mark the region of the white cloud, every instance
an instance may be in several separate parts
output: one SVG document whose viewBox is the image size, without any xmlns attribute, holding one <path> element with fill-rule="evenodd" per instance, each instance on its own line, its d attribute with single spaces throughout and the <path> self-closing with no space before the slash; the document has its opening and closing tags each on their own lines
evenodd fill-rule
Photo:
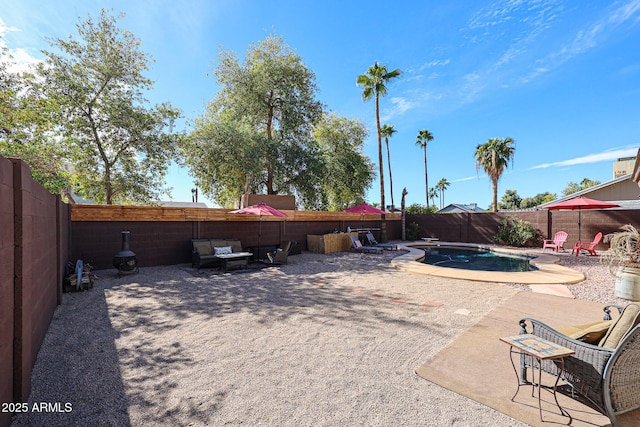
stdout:
<svg viewBox="0 0 640 427">
<path fill-rule="evenodd" d="M 560 64 L 584 52 L 597 46 L 600 39 L 615 28 L 629 21 L 634 25 L 640 21 L 640 0 L 632 0 L 612 11 L 604 17 L 590 26 L 582 30 L 578 31 L 573 39 L 569 44 L 550 56 L 550 60 Z"/>
<path fill-rule="evenodd" d="M 631 148 L 622 148 L 609 150 L 602 152 L 574 158 L 557 162 L 545 163 L 531 167 L 530 169 L 543 169 L 551 167 L 560 167 L 595 163 L 616 160 L 623 157 L 635 157 L 638 151 L 638 147 Z"/>
<path fill-rule="evenodd" d="M 27 71 L 40 61 L 31 55 L 23 48 L 12 49 L 7 46 L 5 39 L 5 34 L 12 32 L 19 32 L 20 30 L 15 27 L 10 27 L 5 24 L 0 16 L 0 49 L 6 49 L 7 55 L 2 55 L 2 59 L 6 61 L 8 65 L 7 68 L 11 73 L 17 73 Z"/>
<path fill-rule="evenodd" d="M 456 179 L 451 182 L 459 182 L 468 181 L 472 180 L 477 179 L 480 177 L 476 175 L 477 176 L 472 176 L 464 178 Z"/>
<path fill-rule="evenodd" d="M 447 65 L 451 62 L 449 58 L 444 60 L 433 60 L 424 64 L 419 68 L 419 72 L 426 70 L 424 69 L 428 69 L 436 67 L 443 67 Z"/>
</svg>

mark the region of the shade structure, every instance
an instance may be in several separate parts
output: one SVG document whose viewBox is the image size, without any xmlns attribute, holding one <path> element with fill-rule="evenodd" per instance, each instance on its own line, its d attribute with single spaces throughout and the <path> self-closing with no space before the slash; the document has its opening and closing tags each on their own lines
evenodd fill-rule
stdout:
<svg viewBox="0 0 640 427">
<path fill-rule="evenodd" d="M 347 212 L 365 214 L 382 214 L 386 213 L 382 210 L 364 203 L 361 204 L 350 208 L 348 208 L 343 210 L 343 212 Z"/>
<path fill-rule="evenodd" d="M 260 203 L 240 209 L 231 211 L 229 213 L 240 214 L 255 215 L 259 216 L 259 226 L 258 245 L 262 244 L 261 243 L 261 226 L 262 222 L 261 220 L 262 216 L 288 217 L 289 215 L 274 208 L 260 201 Z"/>
<path fill-rule="evenodd" d="M 606 201 L 601 201 L 580 196 L 561 202 L 547 206 L 547 209 L 552 210 L 578 210 L 578 215 L 579 241 L 581 241 L 581 210 L 586 209 L 604 209 L 620 207 L 620 205 Z"/>
</svg>

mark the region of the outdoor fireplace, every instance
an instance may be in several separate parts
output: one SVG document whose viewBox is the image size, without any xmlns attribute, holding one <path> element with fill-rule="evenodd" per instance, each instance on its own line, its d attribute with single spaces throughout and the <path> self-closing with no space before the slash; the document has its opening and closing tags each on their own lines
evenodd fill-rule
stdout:
<svg viewBox="0 0 640 427">
<path fill-rule="evenodd" d="M 113 263 L 114 267 L 118 270 L 118 275 L 121 275 L 137 273 L 139 270 L 137 264 L 137 258 L 134 252 L 130 251 L 129 245 L 130 231 L 122 231 L 122 246 L 120 251 L 114 256 Z"/>
</svg>

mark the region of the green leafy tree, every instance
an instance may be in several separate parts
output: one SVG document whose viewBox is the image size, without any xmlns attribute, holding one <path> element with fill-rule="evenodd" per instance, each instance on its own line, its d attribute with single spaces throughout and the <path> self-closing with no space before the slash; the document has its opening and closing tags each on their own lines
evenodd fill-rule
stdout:
<svg viewBox="0 0 640 427">
<path fill-rule="evenodd" d="M 523 198 L 520 204 L 520 208 L 523 209 L 534 208 L 532 207 L 538 206 L 542 204 L 547 203 L 557 198 L 555 193 L 544 192 L 546 193 L 540 193 L 531 198 L 531 197 L 527 198 Z"/>
<path fill-rule="evenodd" d="M 474 156 L 476 159 L 476 170 L 482 168 L 489 177 L 492 183 L 493 191 L 493 197 L 492 208 L 493 212 L 497 212 L 498 204 L 497 200 L 498 188 L 498 182 L 509 162 L 513 161 L 515 150 L 513 138 L 492 138 L 485 143 L 477 146 Z"/>
<path fill-rule="evenodd" d="M 48 117 L 57 113 L 56 106 L 38 92 L 33 73 L 14 73 L 8 69 L 13 60 L 6 49 L 0 49 L 0 153 L 4 156 L 21 158 L 29 165 L 32 177 L 51 192 L 58 195 L 69 183 L 64 161 L 64 152 L 54 137 L 54 124 Z"/>
<path fill-rule="evenodd" d="M 46 60 L 38 69 L 43 81 L 42 90 L 60 109 L 59 125 L 62 132 L 62 142 L 66 147 L 74 182 L 79 193 L 100 203 L 151 203 L 165 193 L 164 180 L 169 164 L 175 156 L 175 149 L 179 136 L 172 133 L 172 125 L 181 114 L 167 103 L 151 108 L 145 106 L 144 92 L 152 89 L 153 82 L 143 75 L 150 61 L 146 54 L 139 50 L 140 42 L 132 33 L 117 26 L 117 19 L 102 9 L 99 20 L 94 21 L 91 17 L 77 25 L 79 39 L 55 39 L 50 42 L 60 54 L 45 50 Z"/>
<path fill-rule="evenodd" d="M 325 170 L 323 174 L 324 178 L 320 182 L 320 189 L 319 193 L 322 197 L 320 208 L 331 210 L 341 210 L 349 206 L 364 202 L 364 197 L 374 178 L 374 167 L 369 158 L 364 155 L 362 149 L 368 132 L 364 124 L 360 122 L 333 114 L 323 116 L 322 120 L 315 126 L 314 137 L 319 146 L 319 151 Z"/>
<path fill-rule="evenodd" d="M 425 186 L 427 198 L 427 205 L 428 207 L 429 191 L 428 181 L 427 158 L 427 147 L 428 143 L 434 139 L 433 135 L 429 132 L 428 128 L 423 130 L 420 130 L 417 136 L 416 145 L 423 149 L 424 155 L 425 182 Z"/>
<path fill-rule="evenodd" d="M 221 89 L 208 106 L 205 114 L 196 121 L 195 127 L 183 149 L 184 162 L 204 192 L 218 202 L 226 202 L 233 198 L 239 198 L 242 193 L 290 194 L 297 195 L 299 203 L 307 207 L 317 207 L 319 186 L 322 179 L 323 166 L 318 157 L 318 147 L 313 138 L 313 128 L 322 116 L 323 106 L 316 98 L 315 74 L 305 66 L 301 57 L 278 36 L 273 35 L 250 47 L 241 64 L 235 52 L 223 50 L 218 54 L 218 63 L 214 75 Z M 238 138 L 226 141 L 216 134 L 221 126 Z M 198 158 L 203 153 L 220 153 L 226 149 L 234 152 L 230 156 Z M 233 178 L 222 179 L 222 172 L 233 170 Z M 244 173 L 243 186 L 238 186 L 238 175 Z M 231 147 L 236 144 L 244 144 L 241 148 Z"/>
<path fill-rule="evenodd" d="M 592 180 L 585 177 L 579 184 L 574 182 L 569 182 L 566 188 L 562 191 L 564 197 L 569 195 L 586 189 L 600 184 L 600 181 Z"/>
<path fill-rule="evenodd" d="M 406 213 L 413 214 L 425 214 L 434 213 L 438 210 L 431 206 L 414 203 L 406 207 Z"/>
<path fill-rule="evenodd" d="M 394 212 L 395 208 L 393 192 L 393 184 L 390 157 L 389 142 L 389 138 L 393 136 L 393 134 L 397 132 L 393 126 L 385 124 L 381 128 L 381 136 L 385 138 L 385 142 L 387 155 L 389 174 L 390 185 L 391 207 L 391 211 Z"/>
<path fill-rule="evenodd" d="M 445 190 L 449 187 L 451 183 L 445 178 L 443 178 L 436 184 L 436 188 L 440 191 L 440 208 L 442 209 L 444 206 L 444 194 Z"/>
<path fill-rule="evenodd" d="M 375 110 L 376 120 L 378 155 L 381 204 L 383 211 L 385 208 L 384 173 L 382 147 L 382 137 L 379 113 L 379 98 L 387 94 L 386 84 L 392 79 L 398 77 L 402 72 L 398 69 L 388 71 L 387 67 L 376 62 L 373 66 L 369 67 L 366 73 L 357 77 L 356 83 L 363 88 L 362 97 L 364 101 L 375 100 Z M 382 242 L 387 242 L 386 221 L 385 215 L 383 213 L 381 223 L 381 238 Z"/>
<path fill-rule="evenodd" d="M 502 197 L 498 207 L 502 210 L 502 209 L 509 210 L 520 209 L 521 205 L 522 199 L 518 194 L 516 190 L 506 190 L 504 195 Z"/>
<path fill-rule="evenodd" d="M 429 190 L 429 198 L 431 201 L 431 205 L 434 209 L 435 207 L 435 198 L 439 198 L 438 191 L 435 187 L 431 187 Z"/>
</svg>

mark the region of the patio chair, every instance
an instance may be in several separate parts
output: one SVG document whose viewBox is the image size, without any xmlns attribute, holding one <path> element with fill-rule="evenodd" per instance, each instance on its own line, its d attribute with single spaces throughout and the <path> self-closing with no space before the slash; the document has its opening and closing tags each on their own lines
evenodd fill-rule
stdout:
<svg viewBox="0 0 640 427">
<path fill-rule="evenodd" d="M 373 252 L 374 253 L 382 253 L 383 249 L 384 248 L 373 246 L 363 246 L 357 236 L 350 236 L 352 243 L 352 247 L 351 249 L 357 252 L 365 253 L 369 252 L 369 253 Z"/>
<path fill-rule="evenodd" d="M 593 242 L 577 242 L 572 249 L 572 254 L 575 250 L 577 257 L 581 250 L 585 250 L 590 254 L 594 256 L 598 256 L 594 248 L 599 244 L 603 237 L 602 233 L 598 232 L 595 236 Z"/>
<path fill-rule="evenodd" d="M 282 241 L 278 248 L 274 251 L 270 252 L 267 252 L 268 264 L 277 265 L 287 264 L 288 260 L 288 256 L 293 248 L 297 243 L 293 241 Z"/>
<path fill-rule="evenodd" d="M 366 238 L 369 242 L 369 246 L 379 247 L 385 250 L 397 250 L 398 248 L 396 244 L 390 243 L 378 243 L 373 235 L 370 231 L 366 233 Z"/>
<path fill-rule="evenodd" d="M 558 231 L 554 236 L 552 240 L 547 239 L 543 241 L 543 250 L 550 247 L 554 251 L 559 252 L 560 249 L 564 250 L 563 246 L 566 241 L 568 237 L 568 233 L 564 231 Z"/>
<path fill-rule="evenodd" d="M 626 307 L 608 306 L 604 308 L 606 314 L 604 321 L 585 325 L 555 329 L 537 320 L 526 318 L 520 320 L 521 333 L 529 333 L 575 351 L 575 354 L 564 358 L 564 369 L 561 377 L 571 388 L 571 397 L 575 398 L 574 392 L 588 400 L 592 407 L 609 418 L 613 427 L 618 427 L 617 416 L 624 413 L 640 408 L 640 305 L 630 304 Z M 543 361 L 541 370 L 555 376 L 560 368 L 552 361 Z M 531 366 L 530 359 L 523 357 L 521 361 L 521 379 L 526 382 L 526 369 Z M 620 313 L 615 321 L 611 320 L 610 307 L 616 307 Z M 527 324 L 531 325 L 531 330 L 527 330 Z"/>
</svg>

